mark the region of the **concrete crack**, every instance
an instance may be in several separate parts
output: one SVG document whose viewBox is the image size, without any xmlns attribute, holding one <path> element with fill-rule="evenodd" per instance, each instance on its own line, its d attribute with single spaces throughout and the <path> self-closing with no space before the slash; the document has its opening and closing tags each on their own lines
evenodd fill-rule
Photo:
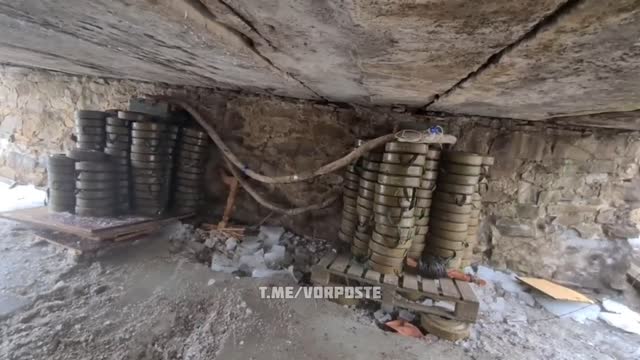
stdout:
<svg viewBox="0 0 640 360">
<path fill-rule="evenodd" d="M 191 6 L 192 9 L 206 20 L 206 23 L 215 24 L 219 27 L 223 27 L 228 31 L 234 33 L 249 50 L 286 78 L 296 82 L 320 99 L 327 101 L 328 100 L 297 78 L 294 75 L 278 66 L 258 49 L 254 41 L 249 36 L 227 24 L 222 23 L 201 0 L 184 0 L 184 3 Z M 272 44 L 270 40 L 260 33 L 252 23 L 238 11 L 224 1 L 218 0 L 223 5 L 232 13 L 236 16 L 261 38 L 272 50 L 277 51 L 277 48 Z"/>
<path fill-rule="evenodd" d="M 492 66 L 500 62 L 503 56 L 509 53 L 516 47 L 522 43 L 530 40 L 534 38 L 543 30 L 557 23 L 560 18 L 567 14 L 583 2 L 583 0 L 567 0 L 559 6 L 548 15 L 541 19 L 526 32 L 513 42 L 509 44 L 490 56 L 486 61 L 473 71 L 457 82 L 451 87 L 442 93 L 434 95 L 433 99 L 425 105 L 426 109 L 441 98 L 445 97 L 468 82 L 474 79 L 487 69 Z"/>
</svg>

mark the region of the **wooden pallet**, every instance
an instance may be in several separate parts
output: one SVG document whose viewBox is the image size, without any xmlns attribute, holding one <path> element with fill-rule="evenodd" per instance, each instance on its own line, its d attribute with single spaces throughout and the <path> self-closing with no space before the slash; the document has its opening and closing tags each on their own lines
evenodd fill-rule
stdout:
<svg viewBox="0 0 640 360">
<path fill-rule="evenodd" d="M 102 218 L 82 217 L 75 215 L 63 213 L 49 213 L 46 207 L 23 209 L 0 213 L 0 218 L 3 218 L 31 225 L 37 228 L 57 231 L 78 236 L 87 239 L 99 241 L 103 240 L 122 241 L 150 233 L 176 220 L 180 220 L 193 216 L 193 213 L 176 216 L 162 217 L 121 216 L 112 218 Z"/>
<path fill-rule="evenodd" d="M 316 285 L 323 286 L 329 286 L 343 284 L 348 280 L 374 286 L 380 286 L 382 290 L 382 297 L 380 301 L 385 310 L 391 310 L 396 307 L 408 309 L 417 312 L 435 314 L 451 319 L 468 322 L 475 322 L 479 311 L 479 302 L 473 290 L 468 283 L 449 279 L 424 279 L 419 276 L 408 274 L 399 277 L 395 275 L 385 275 L 369 269 L 356 261 L 346 254 L 335 254 L 331 253 L 320 260 L 317 264 L 312 267 L 311 281 Z M 452 303 L 454 311 L 449 311 L 441 307 L 431 306 L 409 300 L 402 296 L 402 294 L 416 295 L 436 301 L 443 301 Z"/>
</svg>

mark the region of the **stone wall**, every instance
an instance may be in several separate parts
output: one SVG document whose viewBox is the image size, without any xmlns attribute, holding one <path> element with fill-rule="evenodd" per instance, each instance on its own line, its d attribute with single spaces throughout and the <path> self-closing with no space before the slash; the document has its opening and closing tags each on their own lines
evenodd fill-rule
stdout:
<svg viewBox="0 0 640 360">
<path fill-rule="evenodd" d="M 408 121 L 424 124 L 438 124 L 460 139 L 454 148 L 492 155 L 497 161 L 490 174 L 490 189 L 483 199 L 484 204 L 481 241 L 475 250 L 476 260 L 488 261 L 499 267 L 508 267 L 521 273 L 592 287 L 622 287 L 631 249 L 625 238 L 636 235 L 640 204 L 637 178 L 640 150 L 637 132 L 582 128 L 557 128 L 546 124 L 471 117 L 416 116 L 386 109 L 345 108 L 196 88 L 71 76 L 2 67 L 0 74 L 0 175 L 39 184 L 45 181 L 44 160 L 47 153 L 63 151 L 73 145 L 69 138 L 73 125 L 73 110 L 80 108 L 124 108 L 131 97 L 161 93 L 179 94 L 191 99 L 207 112 L 209 118 L 233 151 L 253 169 L 269 175 L 282 175 L 315 168 L 339 157 L 351 149 L 355 139 L 371 137 L 389 132 L 395 124 Z M 240 192 L 235 215 L 237 220 L 252 224 L 263 222 L 279 223 L 311 236 L 333 238 L 337 231 L 341 205 L 337 203 L 324 210 L 293 217 L 274 214 L 260 206 L 245 193 Z M 340 177 L 335 174 L 307 182 L 284 185 L 255 185 L 271 200 L 285 206 L 301 206 L 321 201 L 326 192 L 339 187 Z M 226 187 L 221 180 L 221 157 L 213 146 L 207 172 L 208 221 L 213 222 L 219 218 L 226 195 Z"/>
</svg>

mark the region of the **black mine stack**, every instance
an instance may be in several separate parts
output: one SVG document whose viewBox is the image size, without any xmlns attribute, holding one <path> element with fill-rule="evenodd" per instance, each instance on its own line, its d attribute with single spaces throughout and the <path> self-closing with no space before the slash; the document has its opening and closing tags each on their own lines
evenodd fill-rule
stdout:
<svg viewBox="0 0 640 360">
<path fill-rule="evenodd" d="M 151 116 L 140 113 L 122 111 L 117 114 L 119 118 L 131 120 L 131 175 L 133 183 L 133 207 L 136 214 L 153 216 L 164 213 L 167 207 L 172 167 L 172 157 L 176 134 L 172 126 L 166 123 L 154 122 Z"/>
<path fill-rule="evenodd" d="M 379 151 L 372 151 L 366 155 L 357 169 L 359 173 L 358 188 L 358 193 L 355 206 L 357 217 L 357 224 L 352 241 L 351 251 L 356 258 L 363 259 L 367 259 L 369 252 L 369 244 L 373 229 L 373 219 L 374 211 L 373 196 L 378 176 L 379 167 L 382 155 Z"/>
<path fill-rule="evenodd" d="M 343 206 L 340 229 L 338 235 L 339 240 L 350 246 L 352 245 L 353 239 L 357 225 L 358 219 L 356 207 L 358 194 L 359 182 L 359 177 L 357 168 L 355 164 L 352 164 L 348 166 L 344 175 L 343 190 Z M 366 254 L 358 253 L 361 256 Z"/>
<path fill-rule="evenodd" d="M 114 161 L 115 170 L 117 174 L 116 184 L 117 198 L 117 210 L 119 214 L 128 214 L 131 208 L 130 193 L 130 145 L 131 147 L 130 126 L 131 120 L 127 118 L 126 112 L 118 112 L 106 118 L 106 139 L 104 152 L 112 157 Z M 123 118 L 118 117 L 118 113 L 122 113 Z"/>
<path fill-rule="evenodd" d="M 84 150 L 103 150 L 105 143 L 105 118 L 109 115 L 105 112 L 88 110 L 79 110 L 75 112 L 75 127 L 74 132 L 76 139 L 76 148 Z"/>
<path fill-rule="evenodd" d="M 173 210 L 178 214 L 194 212 L 202 205 L 203 197 L 203 186 L 205 167 L 205 162 L 207 155 L 209 143 L 209 135 L 201 129 L 197 128 L 183 128 L 177 146 L 176 170 L 175 175 L 175 190 L 173 194 Z"/>
<path fill-rule="evenodd" d="M 385 150 L 379 168 L 379 174 L 374 193 L 374 228 L 369 245 L 369 251 L 368 267 L 383 274 L 394 274 L 398 275 L 402 273 L 404 261 L 416 232 L 416 190 L 421 186 L 428 145 L 421 143 L 397 142 L 390 142 L 385 145 Z"/>
<path fill-rule="evenodd" d="M 472 211 L 473 194 L 477 192 L 483 157 L 477 154 L 461 152 L 444 152 L 443 163 L 440 168 L 430 216 L 429 228 L 425 253 L 444 259 L 448 259 L 448 268 L 460 268 L 464 249 L 468 246 L 468 227 Z"/>
<path fill-rule="evenodd" d="M 424 156 L 425 160 L 422 166 L 424 170 L 422 175 L 422 179 L 419 186 L 416 190 L 415 219 L 415 233 L 410 247 L 407 256 L 408 257 L 416 260 L 420 258 L 424 249 L 426 242 L 426 235 L 428 231 L 429 216 L 434 188 L 435 189 L 441 151 L 434 146 L 429 148 L 428 152 Z M 417 159 L 423 155 L 416 155 Z"/>
<path fill-rule="evenodd" d="M 111 158 L 103 153 L 95 152 L 77 152 L 69 155 L 76 157 L 75 167 L 76 173 L 76 196 L 75 213 L 80 216 L 103 217 L 110 217 L 116 214 L 117 195 L 116 188 L 117 172 L 114 164 Z"/>
<path fill-rule="evenodd" d="M 49 212 L 68 212 L 73 213 L 75 206 L 75 161 L 63 154 L 55 154 L 48 157 L 47 165 L 48 185 L 47 192 L 48 200 L 47 200 Z"/>
</svg>

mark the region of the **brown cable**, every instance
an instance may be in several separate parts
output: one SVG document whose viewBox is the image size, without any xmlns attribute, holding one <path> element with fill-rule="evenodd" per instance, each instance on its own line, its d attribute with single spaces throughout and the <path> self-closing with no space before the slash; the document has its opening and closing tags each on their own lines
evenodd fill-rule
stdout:
<svg viewBox="0 0 640 360">
<path fill-rule="evenodd" d="M 279 213 L 292 216 L 301 214 L 305 212 L 322 209 L 334 203 L 339 198 L 339 193 L 333 192 L 329 192 L 329 194 L 325 194 L 326 199 L 320 203 L 313 204 L 308 206 L 288 209 L 272 203 L 262 197 L 248 182 L 236 168 L 227 161 L 227 167 L 233 176 L 237 179 L 240 184 L 251 197 L 255 199 L 258 203 L 271 210 Z"/>
<path fill-rule="evenodd" d="M 216 131 L 192 105 L 186 100 L 173 96 L 159 95 L 150 97 L 156 100 L 161 100 L 181 107 L 189 113 L 206 131 L 225 157 L 245 175 L 253 179 L 264 183 L 273 184 L 279 184 L 290 183 L 308 180 L 313 178 L 331 173 L 348 165 L 371 150 L 397 138 L 397 133 L 388 134 L 368 141 L 356 148 L 348 154 L 341 158 L 312 171 L 304 171 L 297 174 L 282 176 L 267 176 L 256 172 L 251 169 L 239 159 L 228 147 L 221 138 Z M 455 143 L 456 138 L 450 135 L 427 135 L 422 142 Z"/>
</svg>

